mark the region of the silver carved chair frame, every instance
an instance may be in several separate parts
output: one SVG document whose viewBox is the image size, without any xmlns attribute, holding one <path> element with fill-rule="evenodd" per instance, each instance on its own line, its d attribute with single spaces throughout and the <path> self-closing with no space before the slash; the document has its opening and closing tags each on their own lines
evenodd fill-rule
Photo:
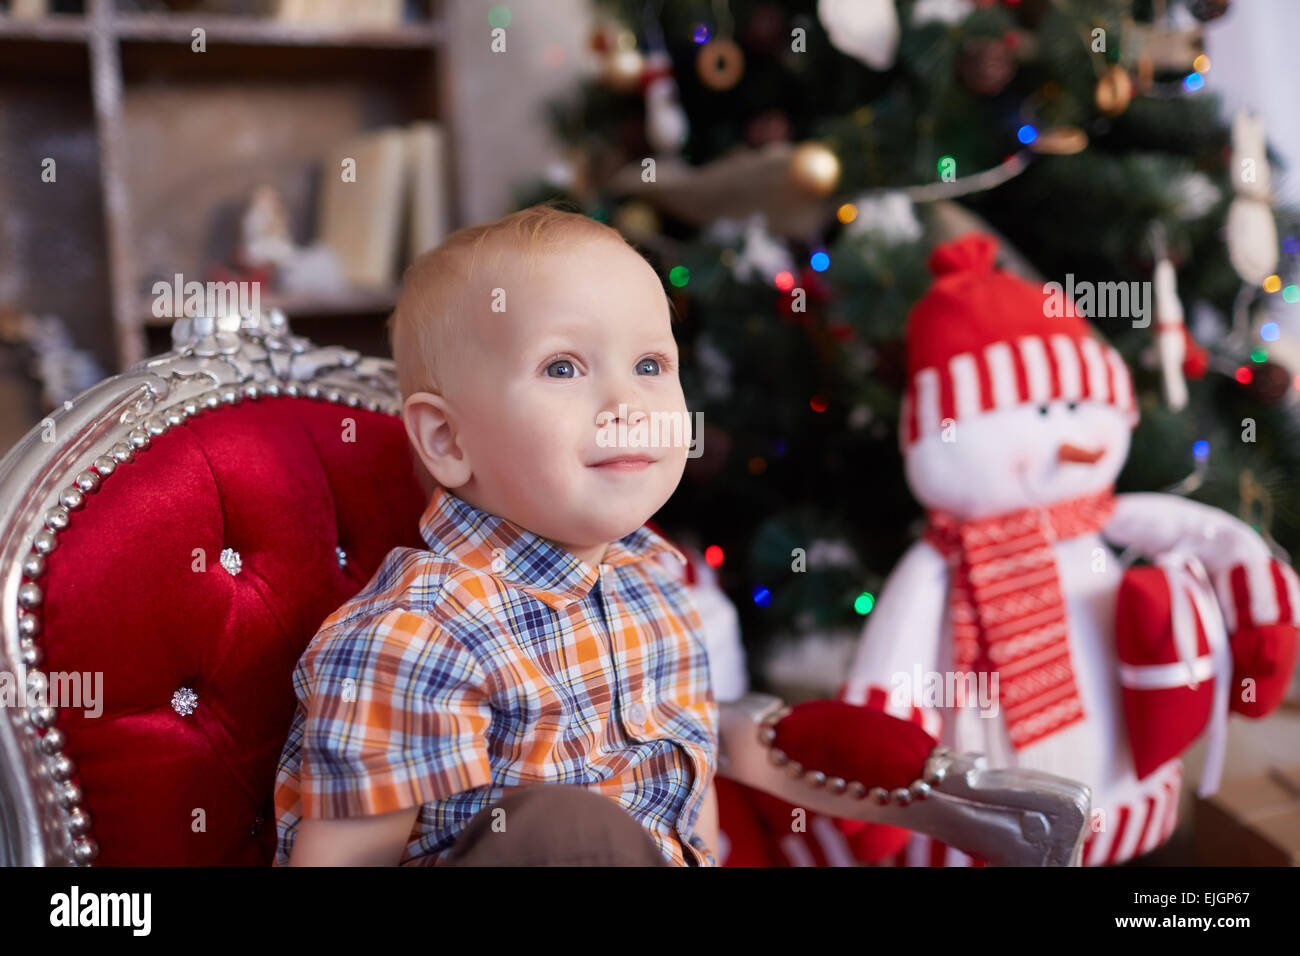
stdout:
<svg viewBox="0 0 1300 956">
<path fill-rule="evenodd" d="M 48 677 L 42 670 L 41 619 L 46 562 L 57 559 L 58 537 L 105 481 L 151 447 L 153 440 L 192 417 L 265 396 L 298 396 L 396 415 L 401 413 L 393 362 L 339 347 L 322 347 L 292 334 L 282 313 L 258 317 L 183 318 L 172 325 L 173 349 L 101 382 L 49 415 L 0 460 L 0 669 L 27 690 L 23 702 L 0 715 L 0 865 L 91 865 L 99 853 L 91 812 L 95 798 L 75 785 L 76 767 L 66 753 L 57 710 L 47 704 Z M 989 769 L 981 756 L 934 749 L 917 781 L 891 791 L 803 767 L 773 747 L 776 723 L 789 709 L 776 697 L 749 693 L 737 701 L 721 703 L 719 774 L 820 814 L 898 826 L 925 833 L 995 865 L 1078 866 L 1091 804 L 1087 786 L 1031 770 Z"/>
</svg>

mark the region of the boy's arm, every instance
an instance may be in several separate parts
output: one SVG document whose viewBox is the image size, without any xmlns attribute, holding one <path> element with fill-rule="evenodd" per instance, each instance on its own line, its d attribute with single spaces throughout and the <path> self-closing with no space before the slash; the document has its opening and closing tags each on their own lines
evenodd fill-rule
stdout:
<svg viewBox="0 0 1300 956">
<path fill-rule="evenodd" d="M 408 842 L 420 805 L 381 815 L 335 819 L 307 818 L 300 822 L 289 862 L 289 866 L 394 866 L 398 864 Z"/>
<path fill-rule="evenodd" d="M 421 806 L 492 782 L 486 733 L 492 719 L 485 675 L 472 653 L 457 639 L 429 619 L 401 606 L 353 623 L 348 631 L 323 644 L 311 661 L 306 678 L 313 692 L 307 697 L 300 770 L 302 811 L 288 865 L 397 865 L 410 839 Z"/>
</svg>

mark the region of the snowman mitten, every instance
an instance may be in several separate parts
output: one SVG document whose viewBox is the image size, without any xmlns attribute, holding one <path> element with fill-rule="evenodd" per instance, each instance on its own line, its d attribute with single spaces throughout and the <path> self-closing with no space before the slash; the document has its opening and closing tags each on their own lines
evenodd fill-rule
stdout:
<svg viewBox="0 0 1300 956">
<path fill-rule="evenodd" d="M 1284 697 L 1297 661 L 1300 614 L 1300 578 L 1289 565 L 1270 558 L 1267 562 L 1255 561 L 1233 564 L 1215 576 L 1214 582 L 1229 638 L 1233 659 L 1233 685 L 1229 697 L 1231 710 L 1252 718 L 1262 718 L 1277 708 Z"/>
</svg>

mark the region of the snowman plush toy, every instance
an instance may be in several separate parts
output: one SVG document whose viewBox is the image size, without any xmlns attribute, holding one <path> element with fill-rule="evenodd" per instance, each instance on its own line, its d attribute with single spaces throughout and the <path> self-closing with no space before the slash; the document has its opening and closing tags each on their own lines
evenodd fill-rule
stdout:
<svg viewBox="0 0 1300 956">
<path fill-rule="evenodd" d="M 995 268 L 996 240 L 976 232 L 936 247 L 930 262 L 936 280 L 909 316 L 906 338 L 908 373 L 900 433 L 908 485 L 927 513 L 927 528 L 889 576 L 867 624 L 839 698 L 918 723 L 945 747 L 986 754 L 990 765 L 1042 770 L 1084 783 L 1092 790 L 1092 813 L 1083 864 L 1115 864 L 1152 851 L 1176 828 L 1183 752 L 1201 736 L 1208 735 L 1202 795 L 1217 788 L 1229 711 L 1260 718 L 1279 706 L 1296 662 L 1300 580 L 1251 527 L 1220 510 L 1170 494 L 1114 494 L 1113 486 L 1127 455 L 1138 412 L 1127 367 L 1080 317 L 1047 317 L 1042 289 Z M 856 860 L 921 865 L 980 865 L 954 848 L 891 827 L 834 821 Z"/>
</svg>

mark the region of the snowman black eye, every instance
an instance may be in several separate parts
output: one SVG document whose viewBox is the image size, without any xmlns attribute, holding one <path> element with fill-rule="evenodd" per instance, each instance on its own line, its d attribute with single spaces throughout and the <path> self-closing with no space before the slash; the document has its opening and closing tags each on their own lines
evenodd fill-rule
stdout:
<svg viewBox="0 0 1300 956">
<path fill-rule="evenodd" d="M 1038 405 L 1038 411 L 1041 416 L 1047 416 L 1048 412 L 1048 405 Z"/>
<path fill-rule="evenodd" d="M 1071 402 L 1067 403 L 1067 408 L 1072 412 L 1076 410 L 1079 404 L 1076 400 Z"/>
</svg>

